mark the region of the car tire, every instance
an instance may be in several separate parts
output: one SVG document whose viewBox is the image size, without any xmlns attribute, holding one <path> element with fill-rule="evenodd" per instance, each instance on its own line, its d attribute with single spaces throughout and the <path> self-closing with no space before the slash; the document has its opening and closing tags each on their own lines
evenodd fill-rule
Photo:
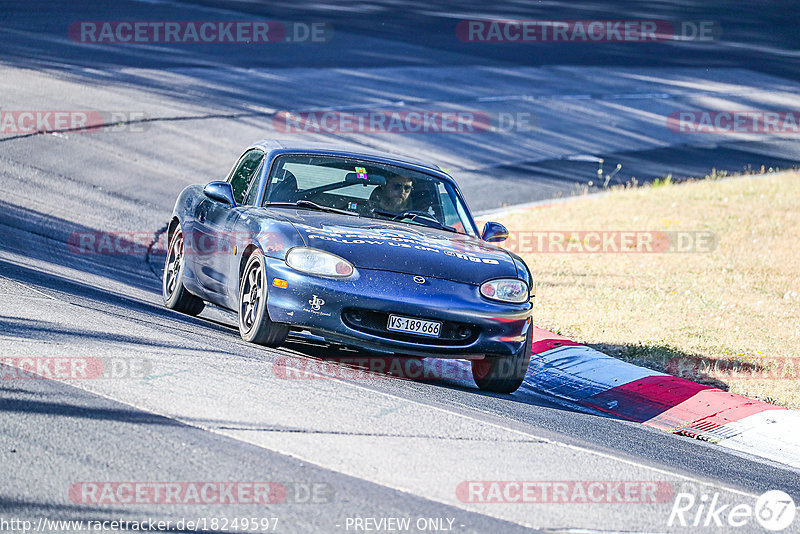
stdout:
<svg viewBox="0 0 800 534">
<path fill-rule="evenodd" d="M 184 286 L 182 282 L 185 266 L 185 253 L 184 240 L 181 228 L 177 227 L 173 234 L 168 247 L 162 279 L 162 296 L 166 307 L 182 313 L 197 316 L 204 308 L 205 304 L 203 300 L 189 292 Z"/>
<path fill-rule="evenodd" d="M 240 335 L 245 341 L 271 347 L 278 347 L 284 343 L 289 331 L 289 326 L 285 324 L 271 321 L 267 309 L 267 284 L 266 265 L 263 254 L 257 250 L 248 258 L 240 283 L 238 307 L 239 327 Z"/>
<path fill-rule="evenodd" d="M 532 324 L 528 330 L 525 343 L 516 354 L 509 356 L 488 356 L 482 360 L 473 360 L 471 364 L 473 377 L 480 390 L 497 393 L 511 393 L 517 390 L 523 382 L 529 365 L 532 350 L 533 332 Z"/>
</svg>

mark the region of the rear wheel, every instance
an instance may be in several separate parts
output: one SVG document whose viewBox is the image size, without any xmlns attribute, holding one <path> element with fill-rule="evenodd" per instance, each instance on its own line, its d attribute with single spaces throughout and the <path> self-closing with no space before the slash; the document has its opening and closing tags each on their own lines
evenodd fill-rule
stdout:
<svg viewBox="0 0 800 534">
<path fill-rule="evenodd" d="M 187 291 L 182 282 L 185 264 L 185 255 L 184 240 L 181 228 L 177 227 L 170 241 L 162 279 L 162 296 L 165 304 L 168 308 L 191 315 L 198 315 L 203 309 L 205 304 L 203 300 Z"/>
<path fill-rule="evenodd" d="M 476 383 L 481 390 L 499 393 L 511 393 L 517 390 L 524 380 L 530 360 L 532 351 L 533 329 L 531 325 L 528 332 L 525 343 L 516 354 L 509 356 L 488 356 L 482 360 L 473 360 L 471 364 L 473 377 Z"/>
<path fill-rule="evenodd" d="M 260 251 L 255 251 L 247 261 L 240 284 L 239 303 L 238 311 L 240 336 L 246 341 L 272 347 L 279 347 L 284 342 L 288 334 L 289 329 L 288 325 L 271 321 L 266 308 L 267 296 L 267 278 L 264 257 Z"/>
</svg>

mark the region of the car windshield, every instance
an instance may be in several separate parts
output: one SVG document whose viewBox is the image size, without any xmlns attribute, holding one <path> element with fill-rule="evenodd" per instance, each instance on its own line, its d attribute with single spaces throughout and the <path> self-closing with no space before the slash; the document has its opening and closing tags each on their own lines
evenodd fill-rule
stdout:
<svg viewBox="0 0 800 534">
<path fill-rule="evenodd" d="M 475 228 L 460 197 L 450 183 L 432 175 L 393 165 L 352 158 L 317 155 L 285 155 L 278 157 L 273 165 L 268 182 L 264 203 L 277 206 L 295 204 L 304 208 L 338 210 L 359 216 L 427 226 L 470 235 L 477 235 Z"/>
</svg>

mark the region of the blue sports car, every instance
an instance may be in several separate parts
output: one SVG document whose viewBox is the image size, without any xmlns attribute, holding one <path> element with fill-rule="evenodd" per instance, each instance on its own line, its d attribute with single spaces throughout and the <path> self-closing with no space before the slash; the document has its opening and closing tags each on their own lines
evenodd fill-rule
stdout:
<svg viewBox="0 0 800 534">
<path fill-rule="evenodd" d="M 189 186 L 178 197 L 168 228 L 168 245 L 162 288 L 166 307 L 196 316 L 208 301 L 236 312 L 243 340 L 273 347 L 281 346 L 290 331 L 309 331 L 330 342 L 384 355 L 470 359 L 474 378 L 481 390 L 510 393 L 522 384 L 530 358 L 533 333 L 530 296 L 531 276 L 527 265 L 516 255 L 490 243 L 505 240 L 508 231 L 500 224 L 488 222 L 480 233 L 455 181 L 438 167 L 396 155 L 310 144 L 295 147 L 267 139 L 251 146 L 242 154 L 225 181 Z"/>
</svg>

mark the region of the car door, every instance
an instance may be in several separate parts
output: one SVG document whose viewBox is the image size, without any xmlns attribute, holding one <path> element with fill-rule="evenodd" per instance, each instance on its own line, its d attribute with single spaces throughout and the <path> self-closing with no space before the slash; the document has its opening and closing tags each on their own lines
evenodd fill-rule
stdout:
<svg viewBox="0 0 800 534">
<path fill-rule="evenodd" d="M 232 186 L 236 206 L 232 206 L 207 198 L 196 207 L 194 239 L 195 253 L 194 259 L 196 276 L 209 300 L 218 304 L 224 305 L 229 289 L 228 281 L 230 265 L 230 260 L 236 240 L 233 231 L 236 221 L 241 213 L 243 204 L 254 199 L 255 195 L 247 193 L 257 186 L 258 177 L 264 160 L 264 153 L 254 148 L 242 155 L 227 180 Z"/>
</svg>

